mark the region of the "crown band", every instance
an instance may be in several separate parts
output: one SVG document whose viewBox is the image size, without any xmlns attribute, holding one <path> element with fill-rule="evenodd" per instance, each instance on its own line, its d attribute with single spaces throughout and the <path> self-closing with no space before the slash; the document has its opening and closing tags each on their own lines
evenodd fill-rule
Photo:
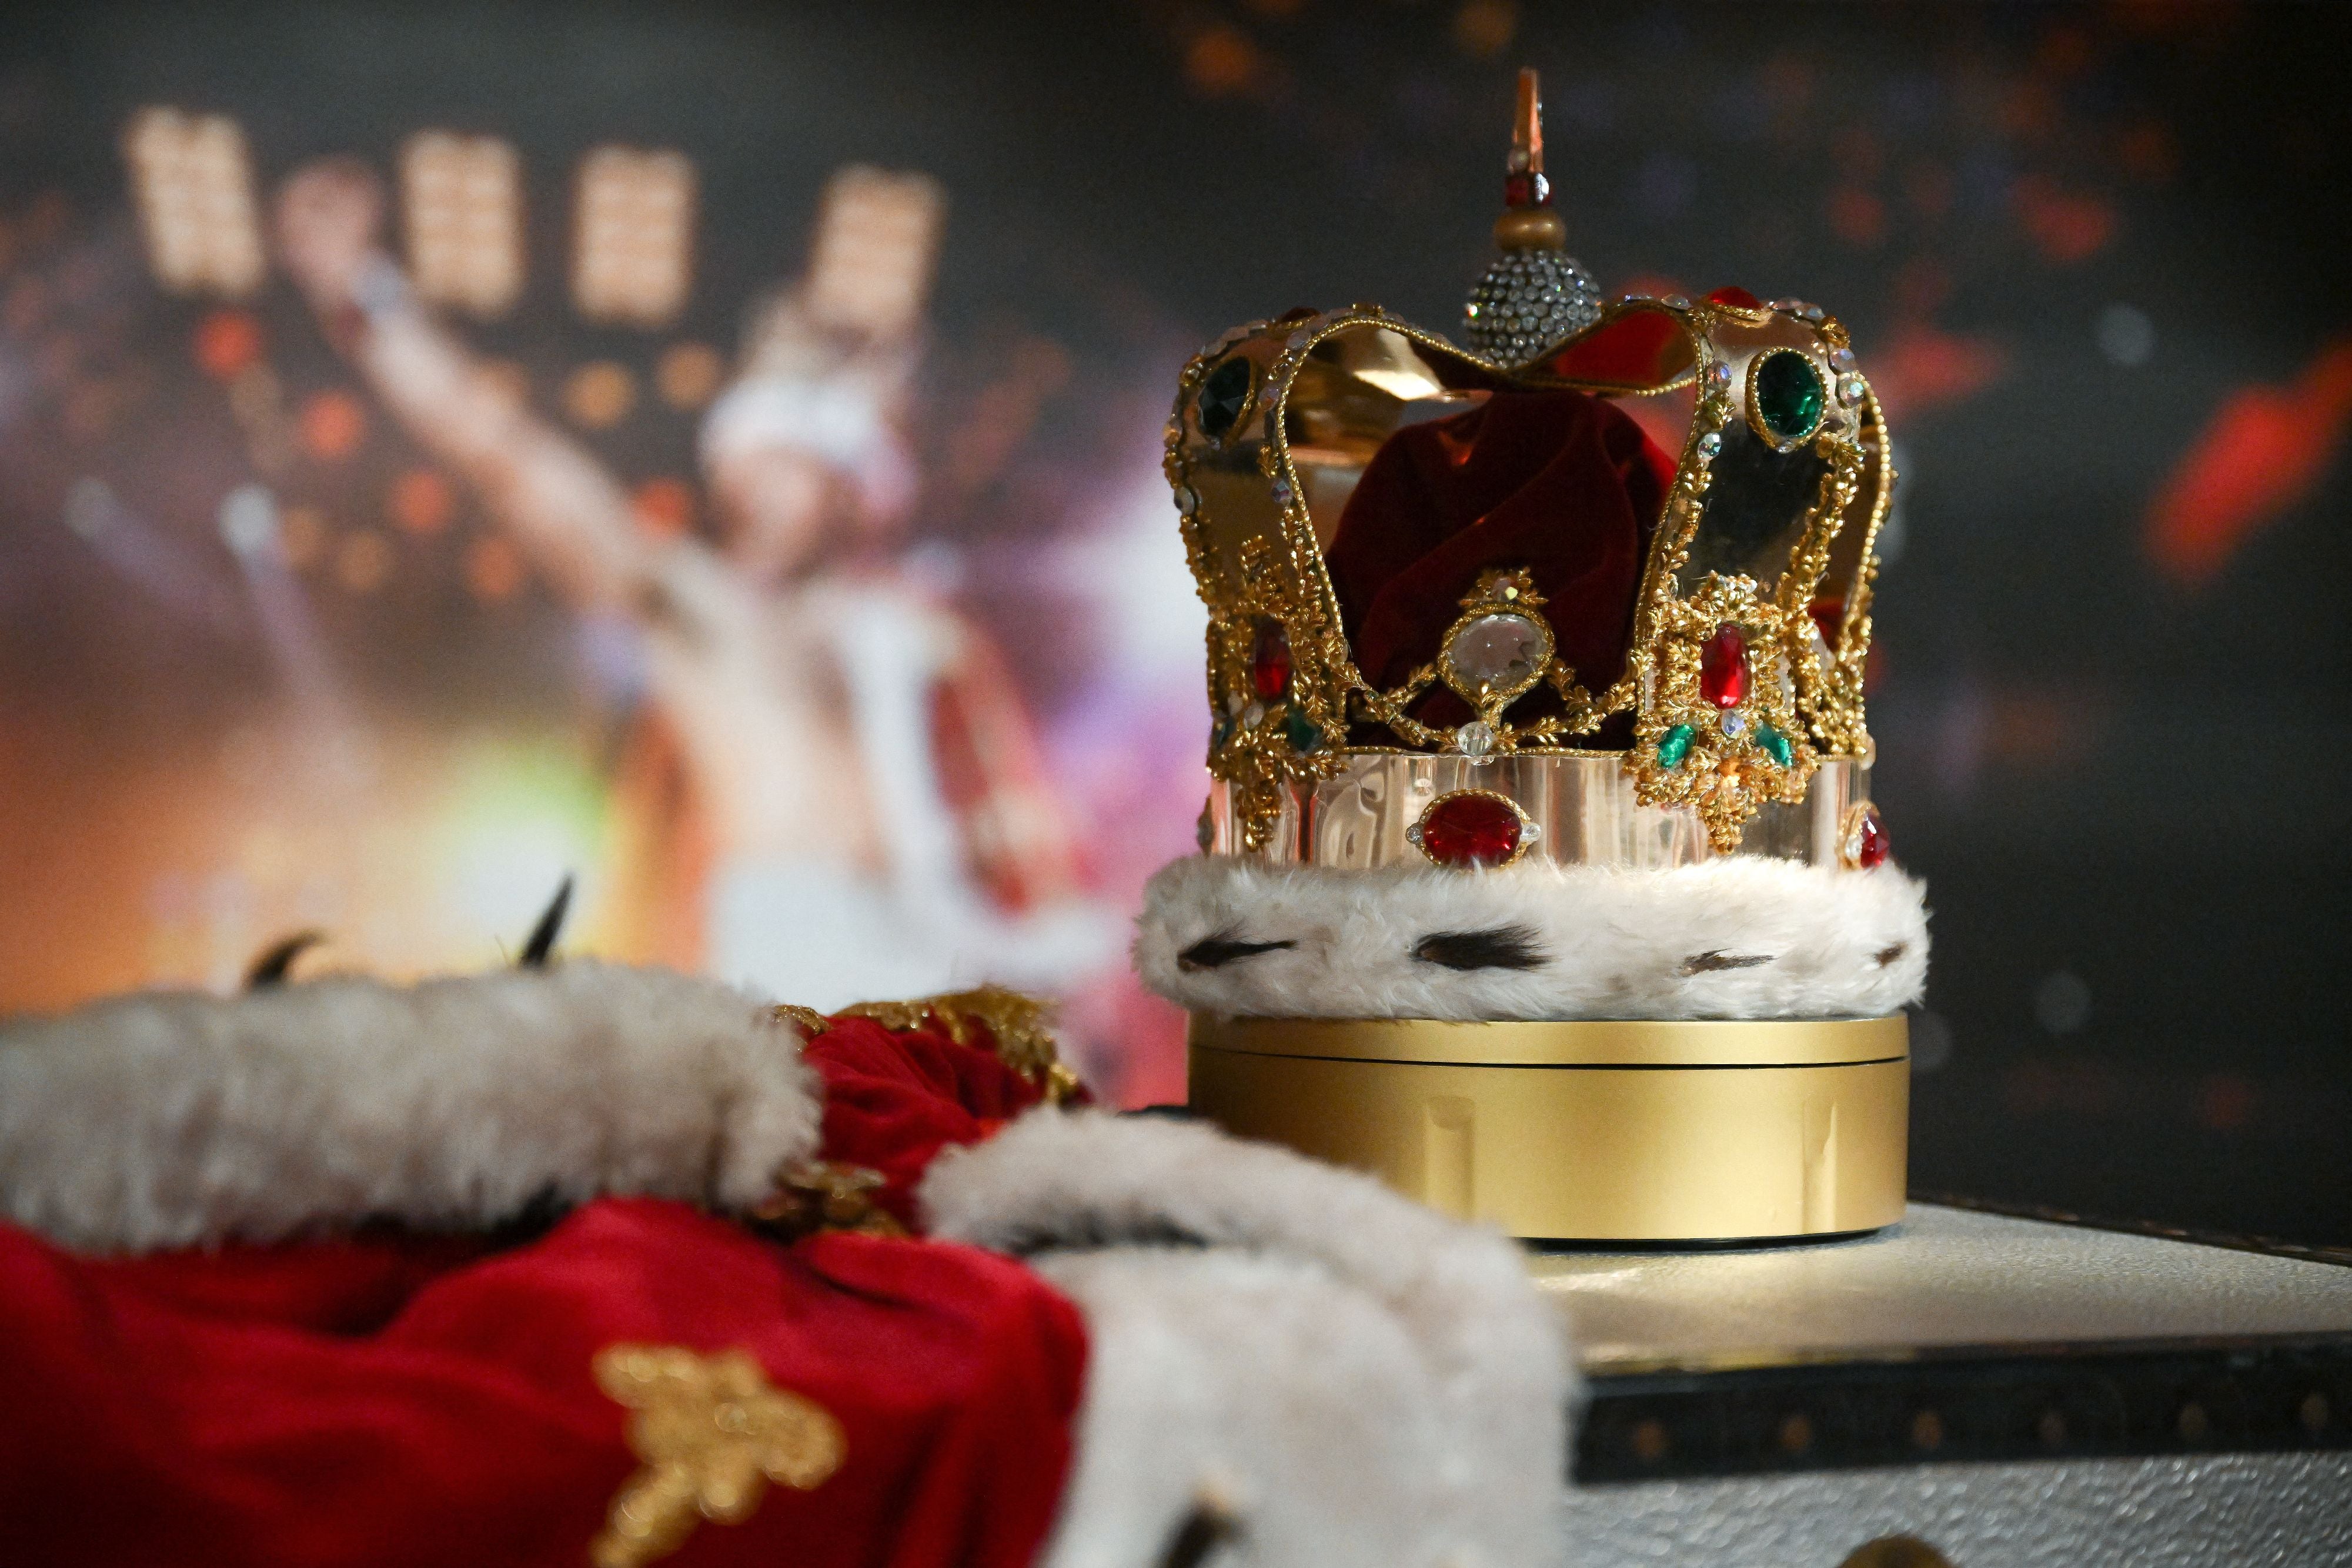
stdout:
<svg viewBox="0 0 2352 1568">
<path fill-rule="evenodd" d="M 1256 850 L 1248 850 L 1239 787 L 1213 780 L 1202 822 L 1202 849 L 1213 854 L 1250 853 L 1271 863 L 1364 871 L 1394 864 L 1449 863 L 1425 831 L 1434 810 L 1448 800 L 1467 798 L 1505 801 L 1520 819 L 1507 853 L 1485 857 L 1485 864 L 1535 858 L 1560 864 L 1650 870 L 1696 864 L 1719 856 L 1696 810 L 1689 805 L 1641 805 L 1621 755 L 1516 756 L 1480 761 L 1448 756 L 1359 754 L 1331 778 L 1286 790 L 1273 831 Z M 1767 802 L 1748 828 L 1739 852 L 1825 866 L 1854 866 L 1863 860 L 1855 841 L 1858 814 L 1868 810 L 1868 768 L 1853 758 L 1824 758 L 1804 799 L 1797 803 Z"/>
</svg>

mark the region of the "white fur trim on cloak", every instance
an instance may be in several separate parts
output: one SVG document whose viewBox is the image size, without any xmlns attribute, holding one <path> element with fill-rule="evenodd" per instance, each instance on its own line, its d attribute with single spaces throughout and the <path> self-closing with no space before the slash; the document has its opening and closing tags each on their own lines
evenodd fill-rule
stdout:
<svg viewBox="0 0 2352 1568">
<path fill-rule="evenodd" d="M 1924 885 L 1892 866 L 1860 872 L 1759 857 L 1730 856 L 1684 868 L 1640 871 L 1531 862 L 1481 872 L 1405 865 L 1362 871 L 1276 865 L 1247 856 L 1195 855 L 1167 865 L 1148 884 L 1134 962 L 1147 988 L 1189 1009 L 1245 1017 L 1477 1019 L 1840 1018 L 1884 1016 L 1917 1000 L 1925 989 L 1928 947 Z M 1481 944 L 1430 940 L 1501 936 L 1507 966 L 1448 967 L 1482 956 Z"/>
<path fill-rule="evenodd" d="M 1076 1465 L 1044 1563 L 1047 1568 L 1132 1568 L 1157 1561 L 1188 1526 L 1228 1532 L 1250 1563 L 1410 1568 L 1557 1563 L 1565 1542 L 1559 1514 L 1572 1380 L 1561 1320 L 1533 1289 L 1513 1245 L 1398 1197 L 1369 1178 L 1192 1124 L 1041 1109 L 982 1145 L 941 1155 L 920 1188 L 932 1233 L 1019 1255 L 1076 1302 L 1088 1322 L 1090 1349 Z"/>
<path fill-rule="evenodd" d="M 735 1208 L 764 1197 L 780 1166 L 813 1155 L 818 1144 L 822 1092 L 792 1030 L 739 990 L 662 971 L 574 961 L 554 967 L 393 986 L 363 977 L 332 977 L 224 999 L 196 993 L 144 993 L 107 1000 L 59 1018 L 0 1028 L 0 1207 L 9 1218 L 78 1249 L 140 1250 L 236 1239 L 268 1240 L 318 1227 L 387 1218 L 429 1227 L 483 1227 L 513 1218 L 541 1199 L 569 1204 L 608 1193 L 659 1196 Z"/>
</svg>

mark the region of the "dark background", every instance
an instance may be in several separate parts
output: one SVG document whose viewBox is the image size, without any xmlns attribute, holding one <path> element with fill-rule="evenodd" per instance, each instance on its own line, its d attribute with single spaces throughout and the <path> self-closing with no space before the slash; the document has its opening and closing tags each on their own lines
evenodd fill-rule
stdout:
<svg viewBox="0 0 2352 1568">
<path fill-rule="evenodd" d="M 152 101 L 237 116 L 268 179 L 326 151 L 389 159 L 423 125 L 501 133 L 523 151 L 536 214 L 558 214 L 572 162 L 601 140 L 682 147 L 702 172 L 704 248 L 689 331 L 729 343 L 743 302 L 792 265 L 826 172 L 853 158 L 933 172 L 955 203 L 937 296 L 931 437 L 953 437 L 959 392 L 1017 342 L 1050 339 L 1074 368 L 1009 468 L 944 525 L 1001 614 L 1040 614 L 1058 591 L 1024 578 L 1035 542 L 1086 525 L 1088 500 L 1146 468 L 1182 356 L 1226 325 L 1298 306 L 1374 300 L 1444 329 L 1484 260 L 1516 65 L 1544 71 L 1554 177 L 1575 250 L 1603 284 L 1802 293 L 1840 314 L 1890 409 L 1905 484 L 1878 604 L 1877 793 L 1902 860 L 1931 885 L 1937 958 L 1917 1040 L 1913 1176 L 1917 1187 L 2333 1244 L 2352 1243 L 2345 768 L 2352 739 L 2344 427 L 2352 416 L 2352 14 L 2322 5 L 1725 5 L 1276 3 L 749 7 L 667 5 L 73 5 L 0 22 L 0 213 L 10 224 L 9 277 L 81 277 L 79 298 L 0 326 L 0 700 L 144 736 L 215 722 L 187 688 L 154 696 L 166 667 L 226 702 L 258 671 L 250 645 L 115 610 L 123 591 L 57 540 L 59 497 L 89 462 L 193 539 L 241 460 L 234 430 L 184 365 L 194 308 L 152 296 L 140 275 L 115 139 L 131 110 Z M 567 678 L 546 618 L 475 625 L 430 578 L 403 596 L 328 612 L 333 635 L 374 639 L 383 681 L 462 694 L 483 709 L 559 698 Z M 580 326 L 545 288 L 485 341 L 536 370 L 647 346 Z M 634 475 L 688 465 L 692 421 L 648 417 L 606 439 L 607 456 Z M 59 375 L 120 379 L 138 394 L 100 434 L 58 434 Z M 1017 634 L 1041 706 L 1079 701 L 1084 644 Z M 332 370 L 281 284 L 260 306 L 295 374 Z M 7 841 L 9 880 L 70 876 L 69 835 L 22 830 Z M 562 225 L 533 222 L 533 277 L 561 274 Z M 99 941 L 110 916 L 93 906 L 49 939 Z M 70 328 L 73 367 L 41 371 L 42 346 Z M 1191 806 L 1143 836 L 1182 849 Z M 1195 733 L 1180 683 L 1167 723 Z"/>
</svg>

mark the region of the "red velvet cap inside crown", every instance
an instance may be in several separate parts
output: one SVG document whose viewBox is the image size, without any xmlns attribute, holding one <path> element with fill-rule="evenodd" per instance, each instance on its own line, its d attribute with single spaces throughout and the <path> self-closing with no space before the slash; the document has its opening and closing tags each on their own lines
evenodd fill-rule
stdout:
<svg viewBox="0 0 2352 1568">
<path fill-rule="evenodd" d="M 1461 601 L 1490 568 L 1530 570 L 1562 659 L 1595 695 L 1623 674 L 1641 575 L 1676 465 L 1627 415 L 1601 399 L 1564 391 L 1498 391 L 1475 410 L 1401 430 L 1380 447 L 1347 503 L 1326 559 L 1357 666 L 1376 687 L 1391 688 L 1437 655 L 1443 632 L 1462 612 Z M 1423 723 L 1453 727 L 1474 716 L 1462 699 L 1440 686 L 1424 695 L 1411 711 Z M 1559 697 L 1545 686 L 1522 698 L 1508 711 L 1521 722 L 1559 710 Z M 1377 726 L 1370 742 L 1393 741 Z"/>
</svg>

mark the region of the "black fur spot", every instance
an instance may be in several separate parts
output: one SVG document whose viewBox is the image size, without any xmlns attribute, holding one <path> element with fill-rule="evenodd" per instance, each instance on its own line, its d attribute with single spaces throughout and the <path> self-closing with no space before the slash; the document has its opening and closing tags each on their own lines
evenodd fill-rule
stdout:
<svg viewBox="0 0 2352 1568">
<path fill-rule="evenodd" d="M 563 925 L 573 890 L 573 877 L 567 873 L 550 904 L 540 917 L 527 939 L 524 949 L 516 965 L 520 968 L 544 968 L 549 967 L 555 944 Z"/>
<path fill-rule="evenodd" d="M 1413 948 L 1414 958 L 1456 970 L 1467 971 L 1490 968 L 1527 970 L 1541 967 L 1548 958 L 1537 943 L 1537 934 L 1524 925 L 1511 925 L 1479 931 L 1437 932 L 1425 936 Z"/>
<path fill-rule="evenodd" d="M 1158 1560 L 1158 1568 L 1198 1568 L 1241 1533 L 1241 1523 L 1226 1501 L 1205 1492 L 1196 1500 L 1193 1509 L 1174 1531 Z"/>
<path fill-rule="evenodd" d="M 275 944 L 257 956 L 245 977 L 245 988 L 249 990 L 270 989 L 286 983 L 294 961 L 306 950 L 325 941 L 325 934 L 314 929 L 295 934 Z"/>
<path fill-rule="evenodd" d="M 1773 960 L 1770 955 L 1733 955 L 1715 950 L 1689 956 L 1682 965 L 1680 972 L 1683 976 L 1749 968 L 1768 964 Z"/>
<path fill-rule="evenodd" d="M 1119 1217 L 1093 1213 L 1074 1214 L 1060 1223 L 1013 1227 L 991 1242 L 992 1249 L 1024 1260 L 1053 1252 L 1093 1250 L 1120 1247 L 1149 1247 L 1197 1250 L 1210 1246 L 1209 1239 L 1161 1217 Z"/>
<path fill-rule="evenodd" d="M 1880 950 L 1875 956 L 1875 961 L 1881 967 L 1889 966 L 1903 956 L 1907 950 L 1907 944 L 1898 943 Z"/>
<path fill-rule="evenodd" d="M 1297 943 L 1288 940 L 1255 943 L 1220 934 L 1199 941 L 1182 951 L 1178 957 L 1178 966 L 1182 971 L 1194 972 L 1216 968 L 1232 962 L 1267 952 L 1295 948 Z"/>
</svg>

